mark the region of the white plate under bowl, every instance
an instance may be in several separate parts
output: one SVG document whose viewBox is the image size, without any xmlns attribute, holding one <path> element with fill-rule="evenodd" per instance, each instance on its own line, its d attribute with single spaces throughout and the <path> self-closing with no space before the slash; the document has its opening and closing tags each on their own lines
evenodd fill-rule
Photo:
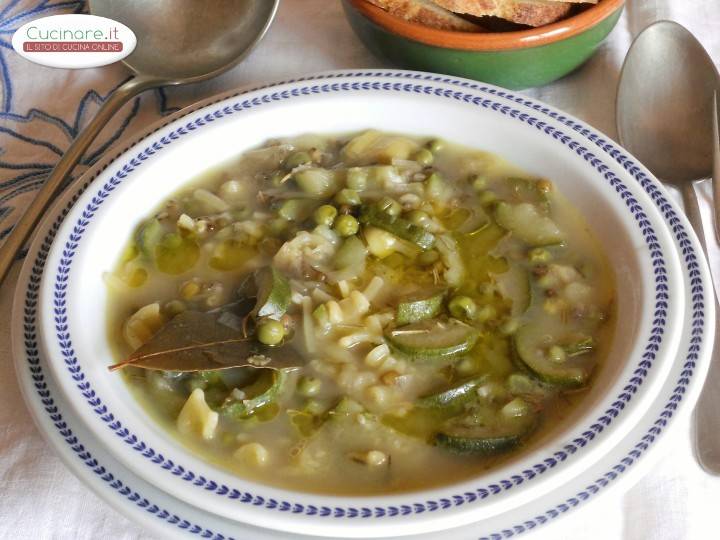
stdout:
<svg viewBox="0 0 720 540">
<path fill-rule="evenodd" d="M 114 459 L 79 419 L 60 392 L 48 368 L 47 359 L 39 354 L 37 343 L 39 331 L 37 323 L 39 286 L 48 250 L 63 215 L 69 208 L 69 201 L 78 195 L 73 191 L 61 200 L 50 213 L 36 236 L 18 280 L 13 311 L 12 339 L 15 367 L 22 394 L 39 429 L 70 470 L 98 495 L 115 509 L 138 523 L 159 538 L 199 537 L 215 540 L 276 540 L 279 536 L 276 530 L 258 528 L 203 511 L 171 496 L 131 472 Z M 618 494 L 647 471 L 661 454 L 658 450 L 670 439 L 646 435 L 634 448 L 634 439 L 629 440 L 630 445 L 623 449 L 628 455 L 610 471 L 596 470 L 587 471 L 588 479 L 596 479 L 579 492 L 570 485 L 554 492 L 543 500 L 508 514 L 501 514 L 480 523 L 452 529 L 442 536 L 456 540 L 495 540 L 525 535 L 531 531 L 547 533 L 543 538 L 560 538 L 563 517 L 573 513 L 601 495 Z M 668 416 L 661 430 L 675 429 L 692 408 L 683 406 L 678 412 Z M 672 376 L 664 389 L 664 400 L 676 393 L 673 389 L 676 380 Z M 408 540 L 437 540 L 437 533 L 404 537 Z M 298 534 L 282 534 L 286 539 L 314 540 Z M 648 411 L 644 423 L 652 423 L 658 411 Z"/>
<path fill-rule="evenodd" d="M 212 100 L 204 107 L 180 115 L 110 162 L 78 200 L 61 225 L 49 253 L 40 289 L 39 347 L 72 411 L 112 456 L 134 473 L 175 497 L 208 512 L 260 527 L 336 537 L 374 537 L 432 532 L 501 516 L 520 516 L 529 509 L 544 505 L 549 494 L 568 490 L 585 499 L 598 474 L 618 474 L 618 468 L 643 456 L 642 447 L 666 432 L 662 427 L 678 408 L 690 409 L 707 368 L 714 317 L 707 269 L 690 228 L 657 181 L 632 158 L 601 135 L 557 110 L 497 88 L 459 79 L 412 72 L 383 70 L 370 73 L 336 72 Z M 244 480 L 195 457 L 147 417 L 119 378 L 105 369 L 113 361 L 105 337 L 106 290 L 100 275 L 114 266 L 118 252 L 137 223 L 178 186 L 209 167 L 270 138 L 309 132 L 335 134 L 369 127 L 421 135 L 433 135 L 499 154 L 529 172 L 551 178 L 582 212 L 612 259 L 616 273 L 618 326 L 611 354 L 571 425 L 546 444 L 488 474 L 446 487 L 383 497 L 332 497 L 287 491 Z"/>
</svg>

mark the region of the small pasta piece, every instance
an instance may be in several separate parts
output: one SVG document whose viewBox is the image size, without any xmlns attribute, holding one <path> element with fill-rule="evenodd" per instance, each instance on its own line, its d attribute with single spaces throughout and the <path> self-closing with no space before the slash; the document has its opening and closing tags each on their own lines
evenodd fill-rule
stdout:
<svg viewBox="0 0 720 540">
<path fill-rule="evenodd" d="M 372 450 L 366 453 L 365 459 L 365 463 L 370 466 L 379 466 L 387 464 L 389 459 L 386 454 L 378 450 Z"/>
<path fill-rule="evenodd" d="M 383 344 L 377 346 L 367 353 L 364 360 L 366 365 L 373 367 L 379 366 L 385 358 L 389 356 L 390 351 L 388 345 L 383 343 Z"/>
<path fill-rule="evenodd" d="M 312 371 L 318 374 L 324 375 L 330 377 L 334 377 L 337 373 L 336 366 L 324 361 L 317 359 L 312 359 L 308 364 Z"/>
<path fill-rule="evenodd" d="M 291 299 L 292 303 L 299 305 L 303 304 L 303 302 L 306 297 L 304 296 L 300 293 L 296 291 L 291 292 Z"/>
<path fill-rule="evenodd" d="M 391 389 L 384 385 L 375 385 L 367 388 L 366 395 L 369 401 L 374 405 L 381 409 L 387 406 L 390 402 L 392 398 L 392 393 Z"/>
<path fill-rule="evenodd" d="M 236 224 L 235 227 L 236 231 L 240 233 L 244 233 L 253 238 L 257 240 L 262 238 L 264 235 L 264 231 L 262 225 L 256 221 L 247 220 Z"/>
<path fill-rule="evenodd" d="M 407 193 L 399 196 L 399 201 L 402 206 L 404 210 L 414 210 L 418 208 L 422 202 L 422 198 L 413 193 Z"/>
<path fill-rule="evenodd" d="M 256 442 L 248 443 L 243 445 L 234 452 L 233 457 L 243 462 L 244 464 L 252 466 L 264 466 L 268 464 L 270 460 L 270 455 L 267 449 L 262 445 Z"/>
<path fill-rule="evenodd" d="M 341 338 L 338 343 L 341 347 L 346 348 L 350 348 L 358 344 L 363 343 L 373 343 L 382 342 L 382 338 L 380 336 L 376 335 L 366 332 L 359 332 L 352 334 L 348 335 Z"/>
<path fill-rule="evenodd" d="M 377 450 L 372 450 L 363 453 L 357 452 L 351 452 L 348 457 L 355 462 L 374 467 L 385 465 L 390 461 L 386 453 Z"/>
<path fill-rule="evenodd" d="M 374 276 L 368 284 L 363 292 L 366 298 L 369 302 L 373 302 L 373 301 L 384 286 L 384 280 L 378 276 Z"/>
<path fill-rule="evenodd" d="M 367 371 L 359 371 L 355 365 L 349 363 L 342 366 L 337 378 L 337 383 L 345 392 L 353 394 L 357 392 L 361 392 L 370 385 L 376 384 L 377 378 L 374 373 Z"/>
<path fill-rule="evenodd" d="M 218 213 L 223 212 L 229 209 L 229 204 L 213 193 L 200 187 L 193 192 L 193 197 L 198 201 L 205 205 L 210 212 L 216 212 Z"/>
<path fill-rule="evenodd" d="M 200 236 L 204 236 L 208 231 L 208 221 L 205 219 L 196 219 L 195 222 L 195 232 Z"/>
<path fill-rule="evenodd" d="M 355 355 L 351 352 L 331 342 L 327 342 L 323 344 L 324 361 L 341 364 L 345 363 L 351 363 L 355 362 Z"/>
<path fill-rule="evenodd" d="M 312 299 L 317 303 L 323 303 L 333 301 L 334 297 L 322 289 L 320 288 L 315 288 L 311 294 Z"/>
<path fill-rule="evenodd" d="M 205 440 L 209 440 L 213 438 L 219 421 L 219 414 L 211 409 L 207 404 L 204 397 L 204 393 L 202 389 L 196 388 L 190 395 L 184 405 L 177 419 L 176 423 L 178 431 L 183 435 L 199 435 Z"/>
<path fill-rule="evenodd" d="M 350 294 L 351 290 L 350 285 L 347 280 L 341 280 L 337 282 L 337 284 L 338 288 L 343 298 L 347 298 Z"/>
<path fill-rule="evenodd" d="M 383 312 L 381 313 L 376 314 L 380 323 L 383 327 L 395 319 L 395 312 Z"/>
<path fill-rule="evenodd" d="M 364 324 L 368 331 L 375 334 L 383 334 L 383 328 L 379 318 L 375 315 L 370 315 L 365 318 Z"/>
<path fill-rule="evenodd" d="M 137 349 L 147 342 L 160 328 L 164 323 L 160 310 L 160 305 L 158 302 L 144 306 L 137 311 L 123 324 L 123 336 L 126 342 L 133 350 Z"/>
<path fill-rule="evenodd" d="M 339 324 L 344 321 L 344 317 L 343 312 L 338 302 L 334 301 L 330 301 L 326 303 L 326 307 L 328 311 L 328 315 L 329 319 L 332 324 Z"/>
<path fill-rule="evenodd" d="M 407 372 L 407 363 L 403 360 L 395 358 L 394 356 L 388 355 L 383 360 L 380 365 L 382 371 L 388 371 L 392 370 L 397 372 L 403 374 Z"/>
<path fill-rule="evenodd" d="M 359 291 L 355 290 L 350 293 L 349 297 L 356 311 L 356 315 L 364 315 L 369 311 L 370 307 L 370 303 L 363 293 Z"/>
<path fill-rule="evenodd" d="M 195 222 L 188 214 L 182 213 L 178 219 L 176 224 L 179 229 L 183 229 L 194 233 L 195 227 Z"/>
<path fill-rule="evenodd" d="M 252 186 L 251 182 L 247 181 L 242 181 L 235 179 L 223 183 L 219 188 L 219 194 L 222 199 L 226 200 L 237 201 L 245 199 L 249 197 Z"/>
</svg>

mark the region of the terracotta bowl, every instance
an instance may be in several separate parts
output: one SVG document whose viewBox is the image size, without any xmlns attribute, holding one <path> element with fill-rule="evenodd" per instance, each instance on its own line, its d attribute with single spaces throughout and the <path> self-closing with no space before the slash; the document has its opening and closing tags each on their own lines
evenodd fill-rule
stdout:
<svg viewBox="0 0 720 540">
<path fill-rule="evenodd" d="M 401 67 L 466 77 L 514 89 L 545 85 L 569 73 L 587 61 L 615 26 L 622 12 L 626 0 L 602 0 L 597 4 L 573 16 L 552 24 L 518 31 L 498 32 L 465 32 L 440 30 L 403 20 L 371 4 L 366 0 L 342 0 L 346 16 L 356 34 L 375 55 Z"/>
</svg>

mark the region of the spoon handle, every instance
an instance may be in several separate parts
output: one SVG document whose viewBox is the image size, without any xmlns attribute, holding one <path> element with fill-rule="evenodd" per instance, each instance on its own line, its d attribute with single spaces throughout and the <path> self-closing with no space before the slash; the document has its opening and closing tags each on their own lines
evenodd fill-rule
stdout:
<svg viewBox="0 0 720 540">
<path fill-rule="evenodd" d="M 712 205 L 714 216 L 714 226 L 718 242 L 720 242 L 720 90 L 716 90 L 714 95 L 713 106 L 713 171 L 712 180 L 713 194 Z"/>
<path fill-rule="evenodd" d="M 710 474 L 720 475 L 720 429 L 717 429 L 717 423 L 720 416 L 720 349 L 716 339 L 709 370 L 702 392 L 695 409 L 693 419 L 693 433 L 696 458 L 704 470 Z M 707 257 L 707 250 L 698 201 L 692 182 L 685 182 L 683 186 L 682 193 L 686 214 L 700 241 L 704 252 Z M 720 337 L 720 319 L 716 319 L 715 335 Z M 716 314 L 720 313 L 716 295 L 712 295 L 716 298 L 715 309 Z"/>
<path fill-rule="evenodd" d="M 44 215 L 48 207 L 62 190 L 63 183 L 95 138 L 119 109 L 128 101 L 146 89 L 159 85 L 159 81 L 137 77 L 128 81 L 115 90 L 106 100 L 100 108 L 96 115 L 74 140 L 54 168 L 23 215 L 16 223 L 11 233 L 0 248 L 0 284 L 3 282 L 16 258 L 17 254 Z"/>
</svg>

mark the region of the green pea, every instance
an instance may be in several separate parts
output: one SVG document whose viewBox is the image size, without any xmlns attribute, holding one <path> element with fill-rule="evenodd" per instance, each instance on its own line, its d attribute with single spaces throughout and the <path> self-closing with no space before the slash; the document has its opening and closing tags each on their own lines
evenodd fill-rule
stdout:
<svg viewBox="0 0 720 540">
<path fill-rule="evenodd" d="M 555 363 L 561 363 L 565 362 L 567 356 L 565 350 L 561 347 L 557 345 L 554 345 L 548 349 L 548 356 L 549 360 Z"/>
<path fill-rule="evenodd" d="M 259 323 L 257 329 L 257 337 L 260 342 L 266 345 L 272 346 L 280 344 L 283 340 L 284 336 L 284 328 L 281 322 L 270 319 L 266 319 Z"/>
<path fill-rule="evenodd" d="M 482 205 L 489 205 L 497 201 L 498 197 L 494 192 L 487 190 L 479 193 L 479 200 Z"/>
<path fill-rule="evenodd" d="M 353 189 L 359 191 L 366 189 L 367 185 L 367 170 L 359 167 L 355 167 L 347 170 L 346 183 L 348 188 Z"/>
<path fill-rule="evenodd" d="M 313 202 L 306 199 L 289 199 L 283 202 L 278 209 L 278 216 L 289 221 L 303 221 L 308 215 L 308 210 L 309 204 Z"/>
<path fill-rule="evenodd" d="M 302 376 L 298 382 L 297 389 L 300 394 L 305 397 L 311 397 L 316 396 L 320 392 L 322 385 L 321 381 L 319 379 L 312 377 Z"/>
<path fill-rule="evenodd" d="M 393 199 L 389 197 L 383 197 L 377 204 L 378 208 L 382 211 L 392 216 L 396 216 L 399 215 L 402 209 L 401 205 Z"/>
<path fill-rule="evenodd" d="M 351 236 L 357 233 L 359 228 L 358 222 L 356 218 L 350 215 L 341 215 L 335 220 L 334 229 L 336 233 L 343 237 Z"/>
<path fill-rule="evenodd" d="M 486 322 L 496 317 L 497 313 L 494 307 L 490 305 L 485 305 L 477 312 L 476 319 L 480 322 Z"/>
<path fill-rule="evenodd" d="M 547 249 L 541 248 L 533 248 L 528 254 L 529 261 L 532 263 L 543 263 L 551 261 L 551 253 Z"/>
<path fill-rule="evenodd" d="M 182 301 L 178 300 L 173 300 L 164 305 L 164 313 L 170 317 L 173 317 L 186 310 L 186 305 Z"/>
<path fill-rule="evenodd" d="M 331 205 L 323 205 L 316 209 L 313 215 L 314 221 L 319 225 L 325 225 L 331 227 L 338 213 L 337 209 Z"/>
<path fill-rule="evenodd" d="M 352 189 L 343 189 L 335 195 L 334 201 L 338 204 L 343 205 L 356 206 L 361 204 L 361 200 L 359 195 L 357 191 Z"/>
<path fill-rule="evenodd" d="M 517 331 L 520 325 L 518 319 L 511 318 L 504 322 L 500 328 L 500 331 L 502 334 L 507 336 L 512 335 Z"/>
<path fill-rule="evenodd" d="M 480 192 L 486 189 L 488 182 L 486 177 L 477 174 L 473 174 L 470 178 L 470 183 L 471 181 L 472 186 L 476 191 Z"/>
<path fill-rule="evenodd" d="M 309 399 L 303 408 L 304 411 L 312 415 L 318 416 L 326 411 L 327 407 L 326 405 L 319 401 L 314 399 Z"/>
<path fill-rule="evenodd" d="M 552 274 L 547 274 L 537 279 L 537 283 L 541 288 L 545 289 L 549 289 L 556 285 L 556 279 Z"/>
<path fill-rule="evenodd" d="M 407 216 L 408 220 L 413 224 L 427 229 L 430 226 L 431 222 L 430 216 L 426 212 L 419 210 L 412 210 Z"/>
<path fill-rule="evenodd" d="M 282 218 L 276 218 L 269 221 L 269 229 L 272 235 L 278 236 L 282 234 L 288 227 L 288 221 Z"/>
<path fill-rule="evenodd" d="M 300 151 L 292 154 L 286 159 L 284 165 L 286 169 L 293 169 L 299 166 L 304 164 L 311 163 L 312 159 L 308 152 Z"/>
<path fill-rule="evenodd" d="M 477 306 L 472 298 L 465 296 L 456 296 L 451 299 L 448 305 L 448 308 L 452 316 L 459 318 L 473 319 L 477 312 Z"/>
<path fill-rule="evenodd" d="M 414 155 L 414 159 L 420 166 L 426 167 L 432 165 L 434 158 L 433 154 L 430 150 L 426 149 L 421 149 Z"/>
<path fill-rule="evenodd" d="M 427 143 L 427 147 L 433 154 L 438 152 L 442 150 L 444 148 L 444 144 L 442 140 L 438 139 L 432 139 Z"/>
<path fill-rule="evenodd" d="M 287 173 L 281 170 L 274 172 L 270 177 L 270 182 L 274 187 L 278 187 L 282 185 L 284 179 L 287 174 Z"/>
</svg>

